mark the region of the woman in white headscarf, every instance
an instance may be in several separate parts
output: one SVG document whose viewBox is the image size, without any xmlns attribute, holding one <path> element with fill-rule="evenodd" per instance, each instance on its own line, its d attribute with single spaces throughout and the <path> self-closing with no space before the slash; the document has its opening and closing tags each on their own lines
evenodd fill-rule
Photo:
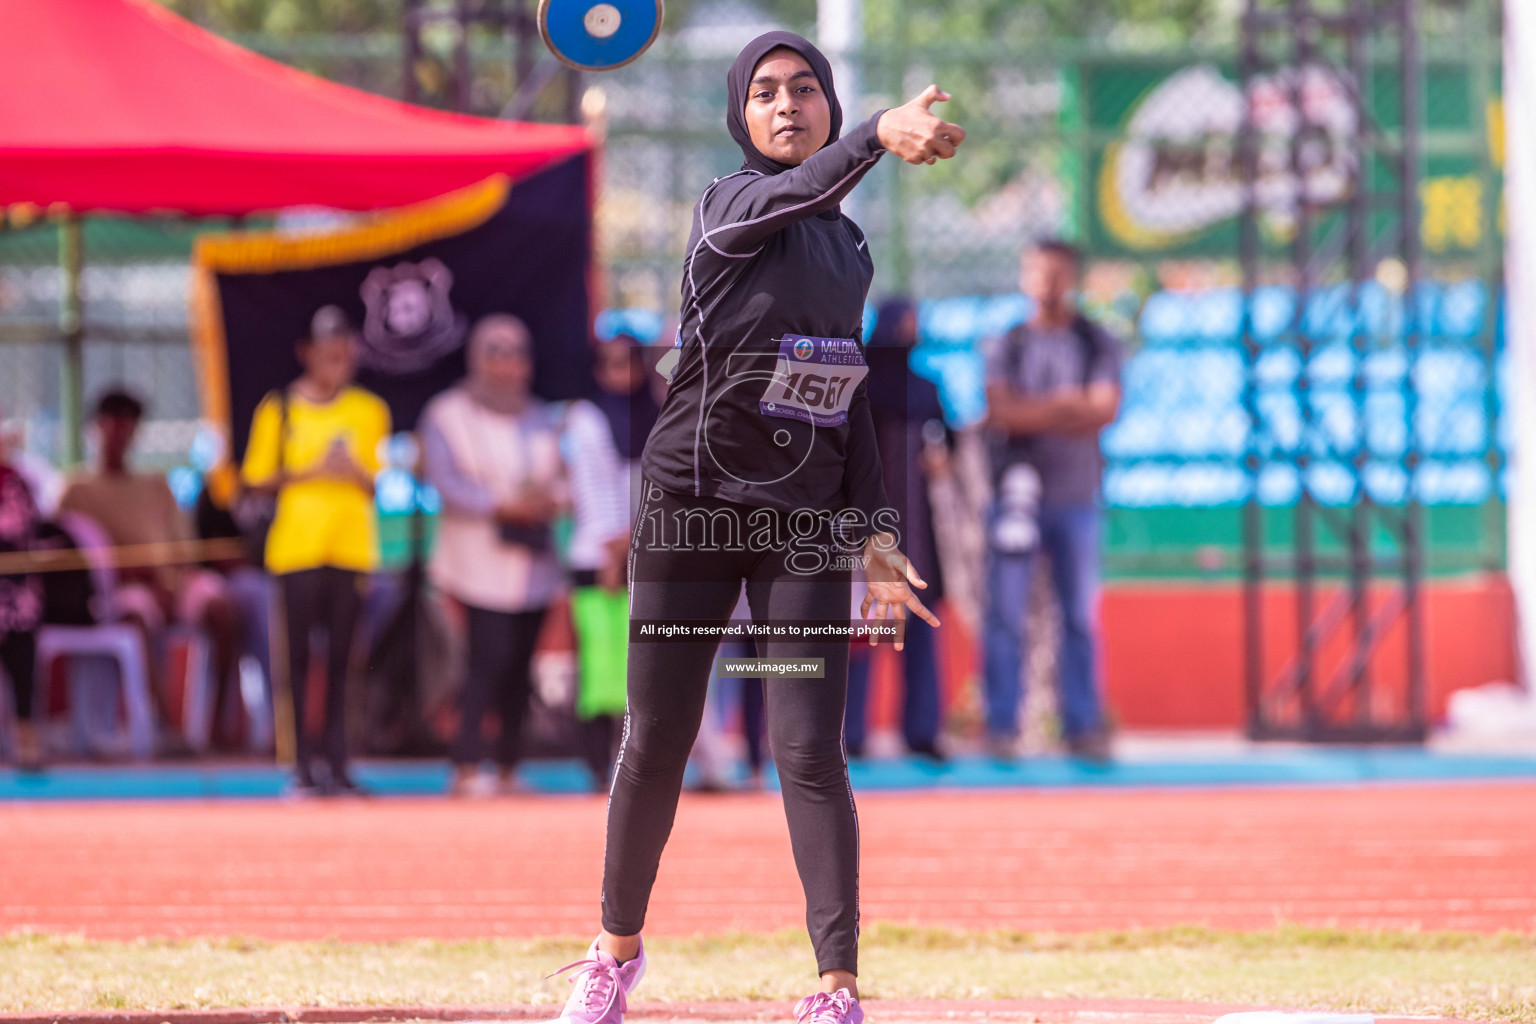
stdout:
<svg viewBox="0 0 1536 1024">
<path fill-rule="evenodd" d="M 461 696 L 459 734 L 450 755 L 456 767 L 450 791 L 457 795 L 481 794 L 486 788 L 479 779 L 485 712 L 496 707 L 502 727 L 494 752 L 503 789 L 509 787 L 520 756 L 522 726 L 531 693 L 531 666 L 535 644 L 548 607 L 565 585 L 553 538 L 553 521 L 567 508 L 567 478 L 561 461 L 559 412 L 532 394 L 533 358 L 531 336 L 521 319 L 495 313 L 477 322 L 468 341 L 466 380 L 435 398 L 424 411 L 421 426 L 425 475 L 441 496 L 443 508 L 430 569 L 434 584 L 464 607 L 467 620 L 468 666 Z"/>
</svg>

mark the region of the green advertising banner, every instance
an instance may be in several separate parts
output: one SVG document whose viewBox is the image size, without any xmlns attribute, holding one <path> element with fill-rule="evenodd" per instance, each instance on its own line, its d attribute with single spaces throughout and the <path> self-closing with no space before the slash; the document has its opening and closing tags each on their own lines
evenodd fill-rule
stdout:
<svg viewBox="0 0 1536 1024">
<path fill-rule="evenodd" d="M 1070 115 L 1089 140 L 1085 165 L 1072 183 L 1083 240 L 1096 257 L 1228 258 L 1236 253 L 1243 196 L 1238 140 L 1246 103 L 1251 105 L 1259 141 L 1257 190 L 1262 241 L 1276 253 L 1293 238 L 1298 176 L 1320 207 L 1344 202 L 1361 160 L 1373 189 L 1387 194 L 1398 187 L 1386 155 L 1398 145 L 1401 121 L 1397 68 L 1378 65 L 1365 85 L 1367 123 L 1358 125 L 1351 83 L 1341 69 L 1327 65 L 1280 70 L 1256 79 L 1246 100 L 1232 62 L 1121 61 L 1081 61 Z M 1498 68 L 1481 68 L 1474 62 L 1437 60 L 1425 66 L 1422 176 L 1419 185 L 1421 242 L 1428 257 L 1474 255 L 1502 232 L 1502 134 Z M 1298 96 L 1307 114 L 1308 136 L 1293 148 L 1299 124 L 1294 99 Z M 1391 231 L 1395 215 L 1385 210 L 1373 216 L 1374 233 Z"/>
</svg>

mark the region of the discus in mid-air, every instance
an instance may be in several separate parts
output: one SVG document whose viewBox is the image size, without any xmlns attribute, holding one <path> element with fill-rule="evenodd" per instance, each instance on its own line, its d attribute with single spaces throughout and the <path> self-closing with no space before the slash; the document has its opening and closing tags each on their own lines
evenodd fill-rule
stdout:
<svg viewBox="0 0 1536 1024">
<path fill-rule="evenodd" d="M 665 14 L 663 0 L 540 0 L 536 19 L 543 41 L 555 57 L 572 68 L 587 71 L 609 70 L 625 65 L 638 58 L 656 40 Z"/>
</svg>

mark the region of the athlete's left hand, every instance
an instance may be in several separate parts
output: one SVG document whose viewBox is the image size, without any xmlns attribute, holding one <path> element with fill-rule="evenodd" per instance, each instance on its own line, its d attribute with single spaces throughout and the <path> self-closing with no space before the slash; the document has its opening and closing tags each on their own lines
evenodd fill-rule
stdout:
<svg viewBox="0 0 1536 1024">
<path fill-rule="evenodd" d="M 939 627 L 940 621 L 912 592 L 911 585 L 925 590 L 927 584 L 897 548 L 895 535 L 881 532 L 867 539 L 865 550 L 867 589 L 860 611 L 865 619 L 873 618 L 880 623 L 893 618 L 897 630 L 895 649 L 899 651 L 904 647 L 905 622 L 908 609 L 934 627 Z M 878 638 L 872 633 L 869 642 L 874 645 Z"/>
<path fill-rule="evenodd" d="M 960 126 L 943 120 L 931 112 L 932 104 L 949 101 L 951 96 L 932 83 L 921 94 L 902 106 L 888 109 L 881 115 L 876 127 L 877 137 L 882 147 L 911 164 L 932 164 L 939 159 L 949 159 L 955 156 L 956 148 L 964 141 L 966 133 Z"/>
</svg>

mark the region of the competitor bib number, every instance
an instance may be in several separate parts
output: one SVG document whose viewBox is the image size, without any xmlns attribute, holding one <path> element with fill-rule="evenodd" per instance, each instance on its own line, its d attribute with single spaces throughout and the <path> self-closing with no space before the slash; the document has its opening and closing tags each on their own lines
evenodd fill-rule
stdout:
<svg viewBox="0 0 1536 1024">
<path fill-rule="evenodd" d="M 773 379 L 760 399 L 760 412 L 765 415 L 808 422 L 817 427 L 837 426 L 846 422 L 848 408 L 856 388 L 869 372 L 858 343 L 853 340 L 786 335 L 781 341 Z"/>
</svg>

